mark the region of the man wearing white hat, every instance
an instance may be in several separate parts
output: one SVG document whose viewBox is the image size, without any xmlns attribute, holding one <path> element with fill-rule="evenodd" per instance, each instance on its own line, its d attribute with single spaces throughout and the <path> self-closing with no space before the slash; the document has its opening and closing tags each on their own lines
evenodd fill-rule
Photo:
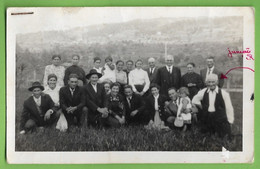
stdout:
<svg viewBox="0 0 260 169">
<path fill-rule="evenodd" d="M 201 120 L 203 129 L 212 133 L 218 133 L 220 137 L 224 137 L 226 135 L 231 136 L 231 124 L 233 124 L 234 120 L 234 112 L 230 97 L 228 93 L 224 90 L 218 87 L 218 76 L 215 74 L 211 74 L 207 76 L 206 83 L 207 87 L 199 91 L 197 95 L 196 94 L 192 100 L 192 103 L 199 107 L 201 110 Z"/>
</svg>

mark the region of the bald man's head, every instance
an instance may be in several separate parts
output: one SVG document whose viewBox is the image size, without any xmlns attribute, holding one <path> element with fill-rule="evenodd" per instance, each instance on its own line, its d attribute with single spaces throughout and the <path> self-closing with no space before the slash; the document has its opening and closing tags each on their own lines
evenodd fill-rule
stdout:
<svg viewBox="0 0 260 169">
<path fill-rule="evenodd" d="M 172 66 L 174 62 L 174 57 L 172 55 L 169 55 L 165 56 L 165 62 L 167 66 Z"/>
</svg>

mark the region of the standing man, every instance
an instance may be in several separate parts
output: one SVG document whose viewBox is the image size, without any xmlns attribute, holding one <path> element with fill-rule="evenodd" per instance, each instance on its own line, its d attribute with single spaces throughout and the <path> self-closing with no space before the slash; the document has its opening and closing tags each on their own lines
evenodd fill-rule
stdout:
<svg viewBox="0 0 260 169">
<path fill-rule="evenodd" d="M 125 85 L 124 88 L 124 95 L 125 93 L 124 101 L 124 105 L 126 112 L 126 122 L 129 124 L 147 124 L 148 122 L 148 117 L 144 114 L 145 112 L 145 103 L 143 97 L 142 97 L 139 95 L 134 93 L 131 85 Z"/>
<path fill-rule="evenodd" d="M 134 63 L 132 60 L 128 60 L 127 62 L 126 60 L 126 69 L 124 71 L 126 72 L 127 76 L 127 84 L 129 84 L 129 74 L 131 70 L 132 72 Z"/>
<path fill-rule="evenodd" d="M 85 106 L 85 99 L 84 92 L 82 88 L 78 86 L 78 79 L 79 79 L 77 74 L 70 74 L 68 78 L 68 85 L 66 86 L 61 88 L 59 94 L 60 100 L 60 104 L 62 111 L 63 112 L 65 116 L 69 126 L 73 124 L 75 124 L 79 127 L 81 127 L 84 121 L 84 116 L 87 112 L 87 108 Z"/>
<path fill-rule="evenodd" d="M 148 63 L 149 67 L 146 71 L 147 71 L 150 82 L 151 83 L 156 83 L 157 71 L 158 69 L 155 65 L 155 59 L 151 57 L 151 58 L 148 59 Z"/>
<path fill-rule="evenodd" d="M 172 87 L 179 89 L 181 80 L 181 72 L 179 68 L 173 66 L 174 61 L 174 57 L 171 55 L 167 55 L 165 58 L 166 66 L 164 66 L 158 69 L 157 76 L 156 80 L 158 85 L 159 85 L 161 89 L 160 88 L 160 93 L 166 96 L 168 95 L 168 89 Z"/>
<path fill-rule="evenodd" d="M 218 83 L 219 81 L 218 85 L 221 89 L 222 88 L 224 84 L 224 79 L 221 79 L 221 72 L 217 69 L 215 68 L 215 64 L 214 57 L 211 56 L 207 58 L 207 68 L 201 70 L 200 73 L 201 76 L 204 83 L 204 87 L 208 86 L 205 84 L 207 83 L 205 83 L 208 76 L 208 75 L 212 74 L 216 74 L 218 77 Z"/>
<path fill-rule="evenodd" d="M 34 82 L 30 88 L 28 89 L 31 93 L 32 91 L 32 96 L 31 96 L 24 102 L 20 125 L 20 134 L 24 134 L 26 132 L 34 130 L 37 127 L 46 126 L 51 125 L 55 123 L 58 117 L 56 113 L 54 103 L 50 96 L 48 94 L 44 94 L 41 92 L 45 89 L 44 88 L 40 83 L 41 82 Z"/>
<path fill-rule="evenodd" d="M 78 86 L 84 86 L 82 85 L 86 83 L 85 75 L 85 71 L 82 68 L 78 66 L 78 64 L 80 60 L 80 56 L 78 55 L 73 55 L 72 58 L 72 66 L 68 67 L 65 71 L 64 84 L 67 85 L 68 83 L 68 81 L 70 74 L 76 74 L 78 77 Z"/>
<path fill-rule="evenodd" d="M 226 135 L 231 136 L 231 125 L 234 121 L 234 112 L 230 97 L 228 93 L 224 90 L 218 87 L 218 76 L 215 74 L 209 74 L 206 81 L 207 87 L 199 91 L 197 95 L 196 94 L 192 100 L 192 103 L 196 105 L 197 107 L 201 109 L 200 115 L 200 119 L 202 124 L 202 131 L 205 132 L 218 133 L 220 137 L 224 137 Z"/>
<path fill-rule="evenodd" d="M 89 110 L 88 111 L 88 118 L 87 116 L 88 122 L 88 126 L 92 125 L 93 126 L 97 126 L 100 121 L 100 118 L 104 117 L 104 118 L 108 116 L 108 112 L 107 108 L 104 108 L 105 101 L 106 95 L 105 90 L 102 84 L 98 83 L 97 83 L 102 74 L 98 73 L 95 69 L 92 69 L 86 76 L 87 79 L 89 79 L 89 83 L 85 86 L 84 87 L 86 96 L 87 96 L 86 104 Z"/>
</svg>

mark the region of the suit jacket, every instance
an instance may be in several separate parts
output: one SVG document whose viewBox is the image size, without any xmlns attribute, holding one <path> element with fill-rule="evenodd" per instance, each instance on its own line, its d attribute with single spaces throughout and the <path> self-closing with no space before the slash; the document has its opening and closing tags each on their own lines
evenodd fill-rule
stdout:
<svg viewBox="0 0 260 169">
<path fill-rule="evenodd" d="M 159 68 L 155 67 L 153 72 L 151 75 L 150 70 L 150 68 L 147 68 L 146 71 L 147 71 L 150 82 L 151 83 L 156 83 L 157 73 L 158 69 Z"/>
<path fill-rule="evenodd" d="M 82 88 L 78 86 L 76 87 L 72 97 L 72 95 L 69 86 L 66 86 L 61 88 L 59 93 L 60 101 L 60 105 L 62 109 L 63 112 L 67 114 L 66 109 L 71 106 L 72 107 L 78 106 L 76 111 L 81 111 L 82 109 L 85 105 L 85 99 L 84 92 Z"/>
<path fill-rule="evenodd" d="M 161 87 L 160 92 L 160 94 L 162 94 L 166 96 L 168 96 L 168 89 L 171 87 L 175 87 L 177 90 L 180 86 L 181 80 L 181 72 L 179 68 L 173 66 L 172 69 L 172 73 L 170 74 L 167 69 L 166 66 L 162 66 L 164 67 L 159 68 L 157 74 L 157 79 L 156 77 L 157 84 Z"/>
<path fill-rule="evenodd" d="M 224 84 L 224 79 L 221 79 L 221 73 L 217 68 L 216 70 L 215 66 L 212 73 L 218 75 L 219 84 L 217 85 L 221 88 L 222 88 Z M 205 83 L 207 71 L 207 68 L 203 69 L 200 71 L 200 74 L 202 78 L 204 85 L 204 87 L 206 87 Z"/>
<path fill-rule="evenodd" d="M 155 100 L 154 96 L 150 94 L 146 99 L 146 103 L 145 107 L 148 112 L 147 114 L 149 114 L 149 119 L 154 121 L 155 111 Z M 165 96 L 160 94 L 158 99 L 159 111 L 160 118 L 164 121 L 165 121 L 168 116 L 167 115 L 165 111 L 165 102 L 166 102 L 168 98 Z"/>
<path fill-rule="evenodd" d="M 52 109 L 53 111 L 57 110 L 54 108 L 54 103 L 50 96 L 47 94 L 42 94 L 41 97 L 41 104 L 40 108 L 42 112 L 40 113 L 35 102 L 33 98 L 33 96 L 31 96 L 24 102 L 22 115 L 21 117 L 21 121 L 20 126 L 21 130 L 24 130 L 25 123 L 30 119 L 34 120 L 36 123 L 37 124 L 41 124 L 45 121 L 43 120 L 44 116 L 49 109 Z"/>
<path fill-rule="evenodd" d="M 97 109 L 98 107 L 103 108 L 104 106 L 106 95 L 105 90 L 102 84 L 97 84 L 97 94 L 94 89 L 90 83 L 88 83 L 88 84 L 84 86 L 86 96 L 88 99 L 86 100 L 86 104 L 89 110 L 89 116 L 90 118 L 99 115 L 99 112 L 98 114 Z"/>
<path fill-rule="evenodd" d="M 124 105 L 126 112 L 126 118 L 129 118 L 130 117 L 130 113 L 135 110 L 138 110 L 138 113 L 140 113 L 144 111 L 145 109 L 145 104 L 144 100 L 141 96 L 134 93 L 133 94 L 130 102 L 131 106 L 130 108 L 129 105 L 129 104 L 126 97 L 124 97 Z"/>
</svg>

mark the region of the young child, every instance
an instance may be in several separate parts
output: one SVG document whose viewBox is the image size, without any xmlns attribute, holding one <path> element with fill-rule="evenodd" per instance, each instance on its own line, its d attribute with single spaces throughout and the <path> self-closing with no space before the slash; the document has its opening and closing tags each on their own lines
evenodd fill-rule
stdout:
<svg viewBox="0 0 260 169">
<path fill-rule="evenodd" d="M 178 109 L 177 114 L 177 118 L 184 121 L 183 122 L 184 126 L 183 127 L 183 131 L 186 131 L 187 129 L 187 124 L 191 124 L 191 116 L 192 118 L 191 114 L 188 109 L 191 109 L 192 107 L 190 98 L 188 97 L 189 93 L 188 88 L 186 87 L 182 87 L 178 90 L 179 96 L 179 97 L 177 101 Z"/>
<path fill-rule="evenodd" d="M 101 82 L 103 82 L 108 81 L 113 83 L 116 82 L 116 78 L 115 65 L 113 62 L 113 60 L 111 56 L 108 56 L 105 60 L 105 64 L 102 70 L 102 72 L 103 76 L 98 80 Z"/>
<path fill-rule="evenodd" d="M 104 82 L 104 86 L 106 94 L 107 95 L 109 95 L 111 92 L 111 86 L 110 88 L 111 84 L 110 82 Z"/>
</svg>

